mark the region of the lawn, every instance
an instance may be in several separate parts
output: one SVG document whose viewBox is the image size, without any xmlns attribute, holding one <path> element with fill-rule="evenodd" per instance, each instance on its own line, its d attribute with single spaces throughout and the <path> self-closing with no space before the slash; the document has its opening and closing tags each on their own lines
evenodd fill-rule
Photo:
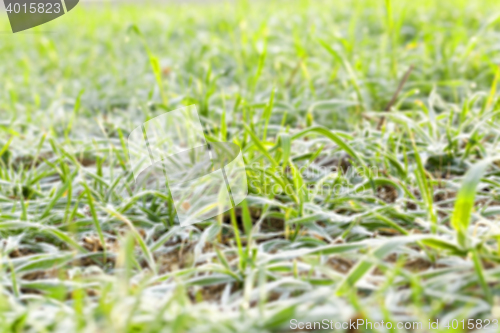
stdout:
<svg viewBox="0 0 500 333">
<path fill-rule="evenodd" d="M 4 12 L 0 16 L 0 332 L 294 332 L 292 323 L 322 321 L 338 323 L 353 321 L 424 323 L 416 332 L 495 332 L 500 315 L 500 98 L 496 89 L 500 78 L 500 3 L 496 1 L 367 0 L 345 1 L 236 1 L 229 2 L 146 3 L 83 3 L 59 19 L 26 32 L 12 34 Z M 242 148 L 250 194 L 237 208 L 200 223 L 181 227 L 169 195 L 164 190 L 136 186 L 130 165 L 126 138 L 133 129 L 152 118 L 177 108 L 195 104 L 208 142 L 229 141 Z M 334 331 L 385 333 L 385 329 L 343 328 Z M 429 330 L 428 323 L 438 320 L 440 328 Z M 459 324 L 456 330 L 445 327 L 455 319 Z"/>
</svg>

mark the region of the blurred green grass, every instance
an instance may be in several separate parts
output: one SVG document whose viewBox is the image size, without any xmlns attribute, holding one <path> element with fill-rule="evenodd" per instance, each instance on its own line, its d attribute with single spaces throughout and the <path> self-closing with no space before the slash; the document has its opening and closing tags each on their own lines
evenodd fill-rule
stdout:
<svg viewBox="0 0 500 333">
<path fill-rule="evenodd" d="M 0 20 L 0 234 L 1 261 L 0 328 L 5 331 L 40 331 L 261 332 L 288 331 L 290 319 L 347 321 L 352 318 L 380 321 L 486 318 L 498 318 L 499 228 L 498 101 L 496 83 L 499 76 L 500 5 L 495 1 L 385 1 L 361 0 L 349 2 L 307 1 L 246 2 L 202 4 L 82 4 L 64 17 L 24 33 L 10 34 L 5 15 Z M 164 192 L 136 189 L 127 162 L 126 139 L 130 130 L 156 115 L 189 104 L 197 104 L 209 140 L 235 141 L 245 153 L 251 196 L 240 208 L 206 223 L 185 228 L 177 227 Z M 322 183 L 347 189 L 343 194 L 299 190 L 303 184 L 313 189 Z M 269 190 L 276 184 L 292 186 L 292 193 L 273 194 Z M 385 112 L 405 73 L 410 73 L 393 105 Z M 363 175 L 352 176 L 333 167 L 356 167 Z M 295 170 L 306 166 L 317 171 L 309 176 Z"/>
</svg>

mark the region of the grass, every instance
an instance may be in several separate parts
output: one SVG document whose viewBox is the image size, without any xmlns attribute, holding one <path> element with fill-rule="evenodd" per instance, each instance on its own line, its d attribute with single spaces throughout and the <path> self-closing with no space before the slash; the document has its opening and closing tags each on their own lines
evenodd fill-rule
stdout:
<svg viewBox="0 0 500 333">
<path fill-rule="evenodd" d="M 168 332 L 288 332 L 290 319 L 347 321 L 357 318 L 373 321 L 419 321 L 461 319 L 500 319 L 500 226 L 499 101 L 496 88 L 499 75 L 500 6 L 494 1 L 389 1 L 360 0 L 351 2 L 294 1 L 199 4 L 81 5 L 66 16 L 24 34 L 3 34 L 0 43 L 0 325 L 1 331 Z M 180 228 L 167 192 L 135 188 L 126 146 L 129 131 L 163 112 L 196 103 L 209 141 L 232 141 L 243 149 L 251 195 L 236 209 L 204 223 Z M 0 26 L 4 32 L 10 30 L 4 14 Z"/>
</svg>

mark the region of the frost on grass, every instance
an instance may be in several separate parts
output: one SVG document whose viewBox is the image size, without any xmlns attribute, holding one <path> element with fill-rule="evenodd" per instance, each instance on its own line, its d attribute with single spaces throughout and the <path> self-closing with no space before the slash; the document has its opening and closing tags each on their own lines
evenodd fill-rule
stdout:
<svg viewBox="0 0 500 333">
<path fill-rule="evenodd" d="M 496 318 L 499 314 L 498 282 L 499 274 L 499 142 L 495 63 L 497 21 L 487 1 L 464 3 L 379 2 L 365 0 L 354 6 L 340 3 L 258 3 L 230 5 L 223 11 L 216 5 L 170 5 L 163 11 L 151 6 L 124 5 L 113 9 L 117 15 L 89 8 L 72 14 L 79 28 L 73 35 L 24 35 L 16 39 L 6 39 L 0 68 L 5 88 L 0 93 L 0 199 L 0 326 L 7 331 L 106 331 L 287 332 L 291 318 L 301 321 L 359 319 L 426 322 L 430 319 Z M 127 159 L 126 138 L 132 129 L 163 112 L 197 103 L 207 142 L 230 141 L 242 148 L 249 185 L 249 198 L 233 210 L 202 223 L 180 228 L 170 197 L 161 187 L 146 189 L 135 184 Z M 63 31 L 70 22 L 58 21 Z"/>
</svg>

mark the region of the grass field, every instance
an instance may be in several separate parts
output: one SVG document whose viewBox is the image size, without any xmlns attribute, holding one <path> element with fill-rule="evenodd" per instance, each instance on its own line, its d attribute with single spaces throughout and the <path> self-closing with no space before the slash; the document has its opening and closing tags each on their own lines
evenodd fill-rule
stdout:
<svg viewBox="0 0 500 333">
<path fill-rule="evenodd" d="M 443 326 L 452 319 L 483 320 L 479 332 L 496 332 L 492 320 L 500 320 L 500 101 L 496 86 L 500 77 L 500 2 L 484 0 L 420 1 L 301 1 L 297 0 L 174 4 L 82 4 L 64 17 L 25 33 L 11 34 L 5 13 L 0 14 L 0 301 L 0 332 L 291 332 L 290 320 L 309 322 L 325 319 L 341 322 L 359 319 L 375 322 L 422 322 L 424 327 L 413 331 L 428 332 L 427 322 L 440 319 L 440 332 L 450 331 Z M 152 117 L 192 103 L 197 105 L 208 141 L 231 141 L 241 146 L 247 167 L 250 195 L 238 208 L 206 222 L 180 228 L 167 193 L 136 188 L 128 162 L 127 138 L 130 131 Z"/>
</svg>

